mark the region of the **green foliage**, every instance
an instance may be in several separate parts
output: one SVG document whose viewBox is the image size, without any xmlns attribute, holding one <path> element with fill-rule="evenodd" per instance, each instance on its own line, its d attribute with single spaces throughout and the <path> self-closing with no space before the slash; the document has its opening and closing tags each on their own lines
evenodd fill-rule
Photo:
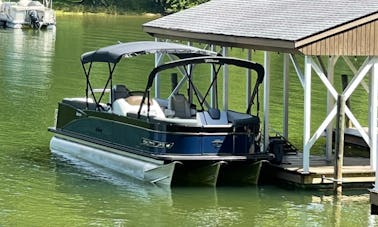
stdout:
<svg viewBox="0 0 378 227">
<path fill-rule="evenodd" d="M 54 9 L 60 9 L 66 11 L 72 11 L 95 12 L 103 12 L 113 14 L 123 14 L 127 12 L 132 12 L 139 13 L 144 12 L 155 13 L 168 14 L 177 12 L 181 10 L 186 9 L 205 2 L 210 0 L 122 0 L 124 1 L 116 0 L 54 0 Z"/>
<path fill-rule="evenodd" d="M 156 0 L 160 5 L 163 11 L 167 14 L 177 12 L 197 5 L 206 2 L 210 0 Z"/>
<path fill-rule="evenodd" d="M 121 1 L 117 0 L 54 0 L 54 9 L 58 9 L 66 11 L 75 11 L 99 13 L 100 12 L 112 14 L 123 14 L 131 12 L 136 13 L 143 13 L 147 12 L 152 13 L 160 13 L 160 7 L 155 0 L 125 0 Z"/>
</svg>

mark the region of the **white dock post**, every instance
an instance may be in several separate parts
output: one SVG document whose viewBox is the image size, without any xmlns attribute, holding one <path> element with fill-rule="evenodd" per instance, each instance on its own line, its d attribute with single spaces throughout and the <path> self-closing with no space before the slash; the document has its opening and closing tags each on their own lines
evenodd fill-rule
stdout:
<svg viewBox="0 0 378 227">
<path fill-rule="evenodd" d="M 226 63 L 223 67 L 223 110 L 227 110 L 228 108 L 228 66 Z M 227 47 L 223 47 L 222 50 L 222 55 L 225 57 L 229 56 L 228 55 L 228 49 Z"/>
<path fill-rule="evenodd" d="M 373 64 L 370 83 L 370 97 L 369 95 L 370 103 L 370 111 L 372 111 L 370 114 L 369 124 L 370 144 L 370 157 L 371 167 L 376 171 L 375 177 L 375 181 L 374 188 L 370 192 L 371 214 L 378 215 L 378 176 L 377 171 L 378 167 L 377 166 L 378 162 L 377 147 L 377 119 L 378 85 L 378 58 L 375 58 L 375 63 Z M 374 161 L 372 161 L 372 155 L 374 155 Z"/>
<path fill-rule="evenodd" d="M 210 106 L 213 108 L 219 108 L 215 105 L 217 105 L 216 100 L 217 100 L 216 93 L 216 89 L 214 89 L 214 86 L 218 86 L 216 84 L 209 89 L 211 89 L 210 92 L 210 100 L 211 98 Z M 210 83 L 214 80 L 215 76 L 215 72 L 212 66 L 210 69 L 211 70 L 211 74 Z M 214 45 L 211 45 L 211 46 L 210 50 L 215 52 L 216 48 Z"/>
<path fill-rule="evenodd" d="M 155 98 L 160 98 L 160 77 L 158 73 L 156 76 L 154 87 L 155 93 Z M 159 66 L 162 63 L 164 56 L 163 54 L 155 53 L 155 67 Z M 155 38 L 155 42 L 157 42 L 160 40 L 157 38 Z"/>
<path fill-rule="evenodd" d="M 265 71 L 264 84 L 264 126 L 263 124 L 264 130 L 264 143 L 263 152 L 264 150 L 265 152 L 268 147 L 269 143 L 269 112 L 270 92 L 270 54 L 268 51 L 264 51 L 264 67 Z"/>
<path fill-rule="evenodd" d="M 378 158 L 377 151 L 378 148 L 377 143 L 377 129 L 378 109 L 377 111 L 378 105 L 378 63 L 376 60 L 372 67 L 370 81 L 370 94 L 369 92 L 370 98 L 369 96 L 370 102 L 370 107 L 369 111 L 370 115 L 369 124 L 370 146 L 370 164 L 372 168 L 376 171 L 377 169 Z M 377 187 L 378 180 L 377 179 L 377 173 L 376 176 L 375 187 Z"/>
<path fill-rule="evenodd" d="M 283 57 L 283 135 L 287 140 L 288 138 L 288 122 L 289 114 L 288 110 L 289 100 L 289 57 L 287 53 L 285 53 Z"/>
<path fill-rule="evenodd" d="M 305 56 L 305 65 L 304 92 L 304 122 L 303 137 L 304 135 L 303 142 L 303 173 L 309 173 L 309 159 L 310 149 L 311 147 L 309 143 L 310 138 L 311 120 L 311 75 L 312 67 L 311 62 L 312 60 L 310 56 Z"/>
<path fill-rule="evenodd" d="M 246 107 L 248 108 L 249 103 L 251 94 L 251 81 L 252 77 L 251 73 L 252 74 L 250 69 L 247 69 L 246 74 Z M 251 61 L 252 57 L 252 52 L 249 48 L 247 51 L 247 60 L 250 61 Z"/>
<path fill-rule="evenodd" d="M 333 137 L 333 124 L 331 123 L 327 126 L 326 133 L 326 160 L 329 161 L 332 159 L 332 155 Z M 333 86 L 334 82 L 334 73 L 335 57 L 329 57 L 328 59 L 328 63 L 327 76 L 329 81 Z M 327 89 L 327 115 L 329 115 L 332 110 L 335 103 L 334 98 L 329 89 Z"/>
</svg>

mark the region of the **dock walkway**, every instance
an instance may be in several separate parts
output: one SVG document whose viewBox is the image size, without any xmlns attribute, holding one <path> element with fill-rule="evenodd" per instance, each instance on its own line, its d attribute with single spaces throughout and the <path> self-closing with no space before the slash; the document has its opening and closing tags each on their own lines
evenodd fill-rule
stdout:
<svg viewBox="0 0 378 227">
<path fill-rule="evenodd" d="M 334 162 L 325 160 L 325 157 L 321 156 L 310 156 L 310 166 L 309 173 L 304 173 L 302 166 L 302 152 L 295 155 L 288 155 L 284 156 L 282 164 L 278 165 L 274 164 L 267 164 L 263 167 L 261 180 L 264 181 L 264 177 L 270 179 L 270 183 L 290 185 L 300 188 L 317 189 L 333 189 L 334 167 Z M 346 188 L 362 188 L 360 189 L 372 188 L 375 178 L 375 172 L 370 166 L 369 158 L 355 157 L 344 157 L 343 176 L 343 187 Z"/>
</svg>

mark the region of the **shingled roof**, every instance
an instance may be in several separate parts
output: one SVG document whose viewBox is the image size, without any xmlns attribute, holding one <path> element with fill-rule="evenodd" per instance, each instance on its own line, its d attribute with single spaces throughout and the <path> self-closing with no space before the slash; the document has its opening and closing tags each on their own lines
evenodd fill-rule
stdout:
<svg viewBox="0 0 378 227">
<path fill-rule="evenodd" d="M 333 37 L 333 42 L 341 43 L 335 37 L 354 29 L 358 40 L 358 31 L 362 26 L 369 25 L 361 31 L 360 38 L 367 42 L 370 48 L 372 43 L 374 48 L 366 52 L 378 54 L 378 0 L 214 0 L 189 9 L 151 21 L 143 25 L 143 30 L 156 37 L 195 41 L 222 45 L 265 50 L 292 52 L 305 52 L 309 45 L 322 41 L 327 45 L 326 39 Z M 366 53 L 357 54 L 352 55 L 366 55 Z M 353 33 L 349 41 L 352 42 Z"/>
</svg>

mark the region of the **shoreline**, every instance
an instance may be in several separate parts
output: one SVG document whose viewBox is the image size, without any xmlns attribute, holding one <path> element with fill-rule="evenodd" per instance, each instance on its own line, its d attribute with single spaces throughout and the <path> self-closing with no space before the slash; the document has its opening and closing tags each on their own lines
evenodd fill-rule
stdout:
<svg viewBox="0 0 378 227">
<path fill-rule="evenodd" d="M 123 13 L 125 14 L 114 13 L 96 12 L 89 12 L 71 11 L 66 11 L 58 9 L 56 11 L 54 8 L 55 15 L 60 15 L 58 16 L 65 15 L 88 15 L 107 16 L 134 16 L 153 17 L 161 17 L 161 14 L 155 13 Z"/>
</svg>

